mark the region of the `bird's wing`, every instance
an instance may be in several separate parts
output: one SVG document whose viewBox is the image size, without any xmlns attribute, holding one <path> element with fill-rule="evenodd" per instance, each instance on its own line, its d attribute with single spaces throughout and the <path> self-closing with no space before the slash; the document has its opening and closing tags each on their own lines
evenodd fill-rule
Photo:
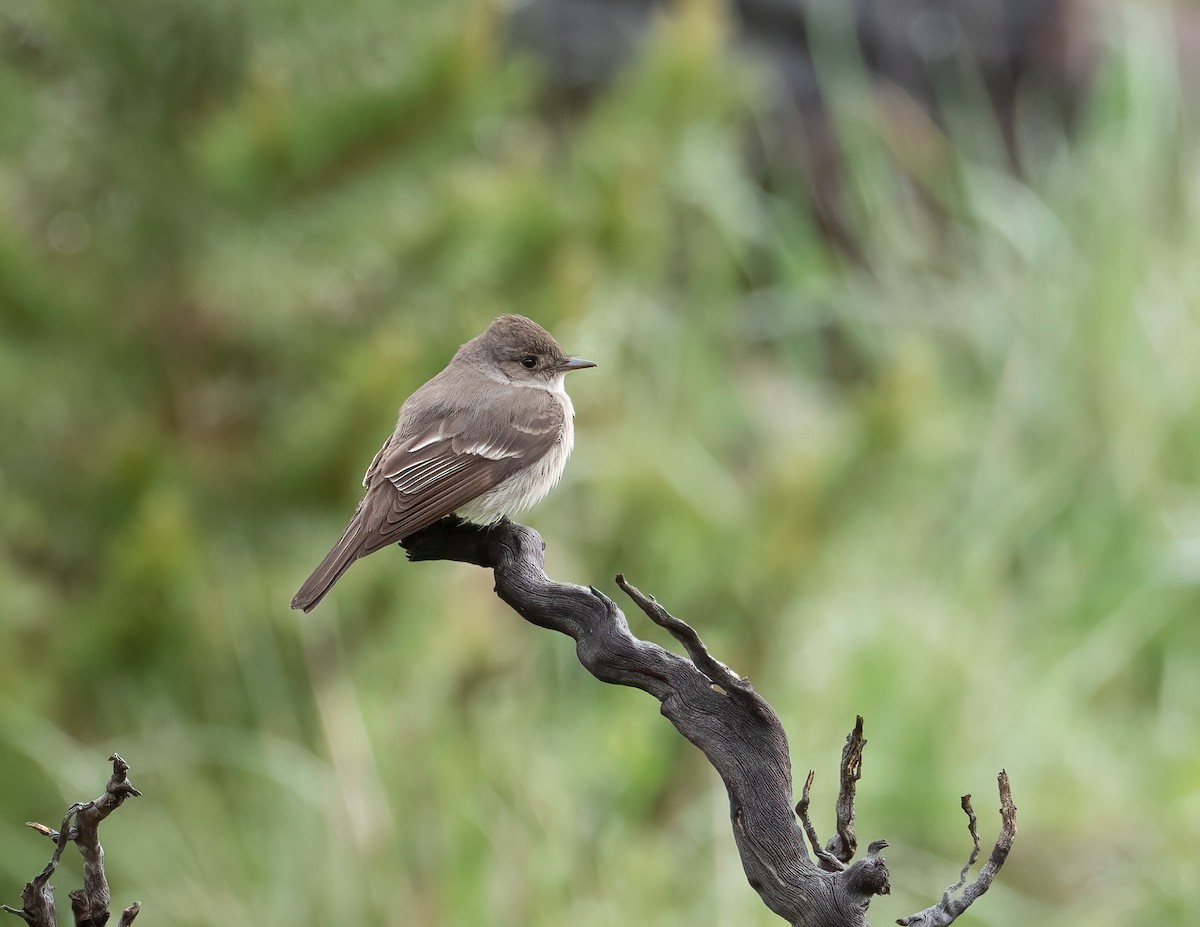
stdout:
<svg viewBox="0 0 1200 927">
<path fill-rule="evenodd" d="M 546 454 L 560 438 L 566 416 L 560 401 L 543 390 L 522 389 L 521 401 L 506 409 L 507 421 L 480 427 L 480 417 L 497 410 L 465 412 L 440 418 L 426 429 L 411 435 L 398 435 L 391 440 L 368 475 L 376 509 L 370 536 L 363 541 L 362 554 L 369 553 L 406 537 L 448 515 Z"/>
</svg>

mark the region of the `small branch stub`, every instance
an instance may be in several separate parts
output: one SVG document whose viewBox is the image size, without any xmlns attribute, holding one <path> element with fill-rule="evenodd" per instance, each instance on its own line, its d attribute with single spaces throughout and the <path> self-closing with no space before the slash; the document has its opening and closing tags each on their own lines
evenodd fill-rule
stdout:
<svg viewBox="0 0 1200 927">
<path fill-rule="evenodd" d="M 846 868 L 844 862 L 835 857 L 821 845 L 820 839 L 808 813 L 811 800 L 810 795 L 815 776 L 815 770 L 810 769 L 803 787 L 802 796 L 795 809 L 813 851 L 822 869 L 831 872 L 840 872 Z"/>
<path fill-rule="evenodd" d="M 831 838 L 826 848 L 829 853 L 844 863 L 853 858 L 857 847 L 857 841 L 854 829 L 856 787 L 862 773 L 862 753 L 867 742 L 863 735 L 863 719 L 861 715 L 856 717 L 856 725 L 847 737 L 841 758 L 839 792 L 836 807 L 836 832 Z"/>
</svg>

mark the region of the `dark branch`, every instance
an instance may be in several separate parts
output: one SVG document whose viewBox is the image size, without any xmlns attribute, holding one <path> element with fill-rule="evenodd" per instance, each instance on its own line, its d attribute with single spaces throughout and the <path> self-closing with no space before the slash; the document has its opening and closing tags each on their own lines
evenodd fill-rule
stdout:
<svg viewBox="0 0 1200 927">
<path fill-rule="evenodd" d="M 57 920 L 52 889 L 49 879 L 57 867 L 68 843 L 75 843 L 84 861 L 83 869 L 84 887 L 69 893 L 75 927 L 102 927 L 109 919 L 109 891 L 103 864 L 103 851 L 99 842 L 98 831 L 100 823 L 128 797 L 142 794 L 128 780 L 129 765 L 119 756 L 114 754 L 109 758 L 113 765 L 113 771 L 104 793 L 93 801 L 71 806 L 57 831 L 44 825 L 30 822 L 26 825 L 55 841 L 55 850 L 48 864 L 37 877 L 26 885 L 22 893 L 22 910 L 0 904 L 0 909 L 20 916 L 32 927 L 55 927 Z M 137 914 L 136 902 L 123 912 L 120 924 L 129 924 Z"/>
<path fill-rule="evenodd" d="M 976 825 L 977 821 L 970 802 L 971 795 L 962 796 L 962 806 L 969 819 L 968 827 L 973 843 L 972 851 L 958 881 L 947 890 L 940 902 L 918 913 L 896 920 L 901 927 L 946 927 L 954 922 L 971 904 L 987 891 L 1006 860 L 1016 836 L 1016 807 L 1013 801 L 1006 771 L 1001 770 L 997 777 L 1000 800 L 1001 830 L 991 854 L 981 869 L 975 881 L 956 898 L 951 895 L 965 883 L 967 873 L 978 857 L 980 846 Z"/>
<path fill-rule="evenodd" d="M 795 809 L 818 863 L 822 869 L 832 872 L 839 872 L 846 868 L 843 862 L 836 858 L 823 848 L 819 837 L 808 813 L 811 799 L 810 794 L 816 771 L 810 769 L 803 787 L 801 799 Z"/>
<path fill-rule="evenodd" d="M 739 696 L 752 704 L 758 697 L 747 681 L 724 664 L 712 657 L 694 629 L 681 620 L 674 617 L 651 596 L 643 593 L 627 581 L 622 574 L 617 574 L 616 583 L 654 623 L 668 631 L 685 649 L 694 666 L 702 672 L 712 683 L 730 694 Z"/>
<path fill-rule="evenodd" d="M 887 890 L 887 866 L 877 853 L 844 870 L 825 871 L 813 862 L 792 806 L 791 767 L 786 736 L 775 712 L 745 679 L 712 656 L 694 630 L 620 576 L 616 582 L 645 614 L 672 635 L 688 653 L 686 658 L 632 635 L 624 615 L 612 600 L 596 589 L 552 582 L 543 572 L 543 542 L 533 530 L 506 522 L 483 528 L 451 520 L 440 522 L 404 542 L 412 560 L 453 560 L 493 568 L 498 596 L 529 622 L 572 636 L 582 666 L 602 681 L 639 688 L 660 700 L 662 712 L 686 738 L 701 749 L 724 781 L 729 798 L 732 828 L 747 878 L 769 908 L 794 925 L 857 927 L 866 923 L 865 912 L 871 897 Z"/>
<path fill-rule="evenodd" d="M 63 820 L 59 831 L 53 831 L 43 825 L 32 825 L 40 832 L 52 832 L 55 836 L 55 849 L 49 861 L 42 871 L 30 882 L 25 884 L 22 894 L 22 909 L 16 909 L 7 905 L 0 906 L 2 910 L 20 916 L 32 927 L 56 927 L 56 914 L 53 895 L 53 887 L 49 885 L 49 880 L 56 869 L 68 842 L 73 819 L 80 805 L 76 804 L 71 806 Z"/>
<path fill-rule="evenodd" d="M 707 757 L 724 782 L 729 799 L 732 828 L 747 879 L 770 909 L 797 927 L 862 927 L 871 897 L 890 892 L 887 865 L 880 854 L 887 841 L 871 842 L 866 857 L 848 865 L 855 854 L 854 804 L 864 745 L 862 717 L 848 737 L 841 759 L 836 833 L 824 850 L 808 817 L 811 772 L 799 804 L 793 811 L 791 765 L 786 736 L 774 710 L 743 677 L 712 656 L 695 630 L 618 575 L 617 584 L 651 620 L 668 631 L 687 653 L 686 658 L 632 635 L 623 613 L 611 599 L 593 587 L 554 583 L 543 572 L 543 542 L 536 532 L 506 520 L 484 528 L 452 518 L 443 520 L 403 542 L 411 560 L 454 560 L 493 569 L 497 595 L 527 621 L 574 638 L 579 662 L 600 681 L 642 689 L 660 701 L 662 714 Z M 981 879 L 962 894 L 963 908 L 986 888 Z M 806 835 L 818 862 L 807 853 Z M 988 885 L 995 873 L 986 866 Z"/>
<path fill-rule="evenodd" d="M 856 851 L 857 843 L 854 831 L 855 799 L 857 782 L 861 776 L 861 758 L 866 741 L 863 735 L 863 718 L 857 715 L 855 727 L 847 736 L 841 759 L 839 793 L 836 806 L 837 831 L 825 847 L 821 847 L 819 838 L 808 813 L 811 800 L 810 794 L 816 771 L 810 770 L 804 785 L 801 799 L 795 809 L 821 868 L 827 871 L 836 872 L 844 870 Z M 870 845 L 870 855 L 875 856 L 887 845 L 885 841 L 876 841 Z"/>
</svg>

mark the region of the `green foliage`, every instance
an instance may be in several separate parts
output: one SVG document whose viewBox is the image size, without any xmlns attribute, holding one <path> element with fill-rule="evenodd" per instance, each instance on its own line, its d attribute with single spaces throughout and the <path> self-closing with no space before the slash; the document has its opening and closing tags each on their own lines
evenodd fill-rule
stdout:
<svg viewBox="0 0 1200 927">
<path fill-rule="evenodd" d="M 109 752 L 120 750 L 145 796 L 104 825 L 113 891 L 168 924 L 774 924 L 740 875 L 719 781 L 642 694 L 601 687 L 580 670 L 566 641 L 530 630 L 496 601 L 484 572 L 446 564 L 408 565 L 397 550 L 360 562 L 313 616 L 288 612 L 290 594 L 337 536 L 398 403 L 498 312 L 529 313 L 601 367 L 574 379 L 578 449 L 562 487 L 528 519 L 546 537 L 551 575 L 606 588 L 619 569 L 686 619 L 775 705 L 791 734 L 798 773 L 818 768 L 816 808 L 831 810 L 836 755 L 858 712 L 869 735 L 858 820 L 864 839 L 887 835 L 896 895 L 875 902 L 878 924 L 921 907 L 951 881 L 968 846 L 956 796 L 971 790 L 989 840 L 995 771 L 1008 767 L 1021 813 L 1017 850 L 972 923 L 1186 924 L 1197 909 L 1200 513 L 1197 149 L 1158 21 L 1131 9 L 1078 139 L 1050 144 L 1026 182 L 944 145 L 934 169 L 936 194 L 955 217 L 939 225 L 914 203 L 862 76 L 837 71 L 830 92 L 846 147 L 847 185 L 873 271 L 847 269 L 822 246 L 801 196 L 763 193 L 742 163 L 765 75 L 723 52 L 720 15 L 702 2 L 655 26 L 644 57 L 592 111 L 565 127 L 540 112 L 536 65 L 501 54 L 502 24 L 488 4 L 145 2 L 104 4 L 11 4 L 0 17 L 0 628 L 1 897 L 13 902 L 46 853 L 20 826 L 97 791 Z"/>
</svg>

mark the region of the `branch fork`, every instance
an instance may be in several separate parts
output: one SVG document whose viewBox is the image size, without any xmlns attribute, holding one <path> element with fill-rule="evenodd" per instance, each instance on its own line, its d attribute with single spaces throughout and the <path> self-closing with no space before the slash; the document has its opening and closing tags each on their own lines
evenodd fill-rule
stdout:
<svg viewBox="0 0 1200 927">
<path fill-rule="evenodd" d="M 0 904 L 0 910 L 20 917 L 31 927 L 54 927 L 57 923 L 53 888 L 48 882 L 56 869 L 68 844 L 75 843 L 83 859 L 83 887 L 69 892 L 74 924 L 78 927 L 103 927 L 109 920 L 110 894 L 103 863 L 104 853 L 99 841 L 99 824 L 128 798 L 142 795 L 128 779 L 129 766 L 118 754 L 108 757 L 114 769 L 103 794 L 93 801 L 71 805 L 57 830 L 36 822 L 27 822 L 27 826 L 54 842 L 55 848 L 50 860 L 41 872 L 23 888 L 21 909 Z M 140 904 L 136 902 L 123 910 L 117 927 L 128 927 L 140 911 Z"/>
<path fill-rule="evenodd" d="M 814 773 L 809 771 L 800 801 L 793 807 L 791 765 L 786 735 L 775 711 L 746 680 L 712 655 L 694 629 L 618 574 L 615 582 L 651 621 L 668 631 L 687 653 L 685 657 L 633 636 L 620 608 L 597 588 L 553 582 L 544 573 L 544 543 L 535 531 L 507 520 L 483 527 L 449 517 L 403 541 L 411 561 L 451 560 L 493 569 L 496 594 L 528 622 L 573 637 L 579 662 L 600 681 L 642 689 L 660 702 L 662 714 L 706 756 L 727 787 L 732 829 L 746 877 L 767 907 L 796 927 L 863 927 L 872 897 L 890 892 L 889 873 L 882 853 L 887 841 L 872 841 L 865 857 L 853 862 L 858 843 L 854 829 L 854 802 L 866 742 L 859 716 L 841 754 L 835 833 L 823 847 L 809 816 Z M 1015 832 L 1015 805 L 1000 840 L 979 879 L 954 900 L 948 894 L 935 906 L 899 922 L 903 924 L 948 926 L 987 889 L 1006 856 Z"/>
</svg>

